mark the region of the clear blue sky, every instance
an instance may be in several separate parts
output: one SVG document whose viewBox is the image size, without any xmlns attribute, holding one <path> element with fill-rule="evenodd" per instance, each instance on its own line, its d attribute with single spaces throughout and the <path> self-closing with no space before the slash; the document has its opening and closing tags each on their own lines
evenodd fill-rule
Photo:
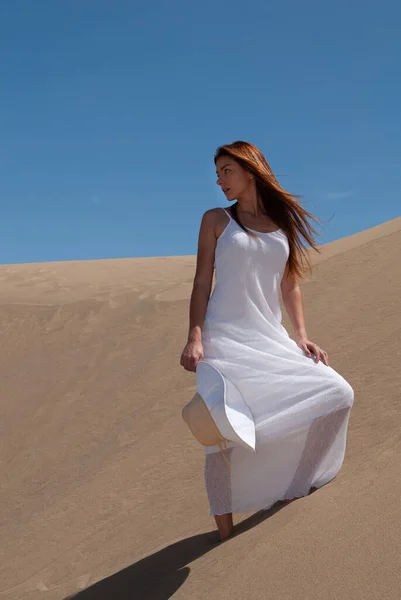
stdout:
<svg viewBox="0 0 401 600">
<path fill-rule="evenodd" d="M 398 0 L 371 2 L 358 0 L 269 2 L 257 0 L 223 2 L 176 0 L 3 0 L 0 4 L 0 263 L 9 263 L 142 256 L 195 254 L 201 214 L 210 207 L 227 205 L 215 184 L 213 154 L 217 146 L 241 138 L 259 145 L 285 188 L 303 196 L 307 208 L 329 222 L 325 226 L 322 242 L 348 235 L 401 215 L 401 5 Z"/>
</svg>

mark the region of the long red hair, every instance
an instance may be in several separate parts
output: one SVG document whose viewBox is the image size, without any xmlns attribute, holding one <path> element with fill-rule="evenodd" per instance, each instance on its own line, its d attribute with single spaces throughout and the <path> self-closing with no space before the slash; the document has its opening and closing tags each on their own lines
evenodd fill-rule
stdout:
<svg viewBox="0 0 401 600">
<path fill-rule="evenodd" d="M 215 164 L 221 156 L 228 155 L 236 161 L 247 171 L 254 175 L 258 195 L 263 213 L 267 216 L 280 228 L 286 233 L 289 242 L 290 252 L 288 262 L 290 273 L 304 279 L 311 270 L 311 264 L 307 246 L 319 253 L 320 251 L 313 236 L 319 234 L 310 222 L 320 223 L 319 219 L 304 209 L 297 198 L 288 192 L 279 184 L 262 152 L 252 144 L 241 140 L 230 144 L 220 146 L 215 153 L 214 160 Z M 240 227 L 250 235 L 255 235 L 244 227 L 238 216 L 237 203 L 232 206 L 232 215 Z"/>
</svg>

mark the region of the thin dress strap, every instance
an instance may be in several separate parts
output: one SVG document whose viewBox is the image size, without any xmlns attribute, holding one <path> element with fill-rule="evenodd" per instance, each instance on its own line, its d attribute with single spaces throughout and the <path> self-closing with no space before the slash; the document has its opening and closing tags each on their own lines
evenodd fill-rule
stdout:
<svg viewBox="0 0 401 600">
<path fill-rule="evenodd" d="M 227 209 L 223 208 L 222 209 L 228 216 L 230 220 L 234 220 L 233 219 L 229 213 Z"/>
</svg>

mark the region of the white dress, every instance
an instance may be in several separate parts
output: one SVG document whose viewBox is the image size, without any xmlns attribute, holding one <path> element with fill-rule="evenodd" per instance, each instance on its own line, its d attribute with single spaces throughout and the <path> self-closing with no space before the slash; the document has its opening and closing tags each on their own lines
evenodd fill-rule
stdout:
<svg viewBox="0 0 401 600">
<path fill-rule="evenodd" d="M 308 358 L 290 337 L 282 324 L 279 300 L 280 284 L 289 254 L 288 239 L 282 230 L 250 236 L 228 215 L 230 220 L 217 242 L 215 257 L 216 283 L 209 301 L 202 332 L 204 359 L 197 365 L 197 386 L 220 430 L 227 439 L 232 440 L 222 454 L 218 446 L 206 447 L 205 480 L 211 515 L 233 512 L 245 512 L 268 508 L 279 500 L 307 495 L 312 487 L 320 487 L 334 478 L 340 470 L 345 454 L 347 427 L 354 396 L 351 386 L 332 368 Z"/>
</svg>

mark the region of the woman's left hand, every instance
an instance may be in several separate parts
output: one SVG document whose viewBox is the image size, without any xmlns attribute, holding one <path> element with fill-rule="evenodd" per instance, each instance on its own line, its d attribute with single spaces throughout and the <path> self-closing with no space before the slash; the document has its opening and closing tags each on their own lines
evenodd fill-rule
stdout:
<svg viewBox="0 0 401 600">
<path fill-rule="evenodd" d="M 300 338 L 297 342 L 298 346 L 303 350 L 308 357 L 314 356 L 313 357 L 316 363 L 318 363 L 320 359 L 328 367 L 328 354 L 323 350 L 316 344 L 310 341 L 306 338 Z"/>
</svg>

